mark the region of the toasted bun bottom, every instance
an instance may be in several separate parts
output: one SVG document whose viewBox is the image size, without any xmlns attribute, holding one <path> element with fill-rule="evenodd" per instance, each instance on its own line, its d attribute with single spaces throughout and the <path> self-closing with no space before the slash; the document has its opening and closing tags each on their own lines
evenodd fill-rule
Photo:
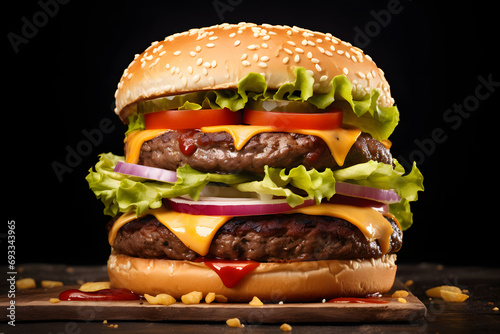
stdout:
<svg viewBox="0 0 500 334">
<path fill-rule="evenodd" d="M 255 295 L 264 301 L 276 302 L 283 301 L 318 301 L 343 296 L 364 296 L 378 292 L 383 293 L 389 291 L 393 284 L 397 268 L 395 264 L 396 254 L 386 255 L 378 259 L 338 260 L 331 260 L 285 263 L 262 263 L 255 270 L 248 274 L 233 288 L 226 288 L 217 274 L 203 263 L 184 261 L 136 258 L 119 254 L 111 254 L 107 265 L 110 282 L 113 288 L 125 288 L 139 294 L 146 294 L 156 295 L 164 292 L 179 300 L 182 295 L 194 291 L 200 291 L 205 295 L 210 292 L 226 296 L 229 301 L 242 302 L 249 302 Z"/>
</svg>

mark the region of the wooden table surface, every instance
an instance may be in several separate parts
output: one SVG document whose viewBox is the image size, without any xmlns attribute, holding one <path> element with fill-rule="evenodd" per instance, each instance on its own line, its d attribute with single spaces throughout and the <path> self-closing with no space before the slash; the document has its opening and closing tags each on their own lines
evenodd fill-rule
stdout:
<svg viewBox="0 0 500 334">
<path fill-rule="evenodd" d="M 294 323 L 292 318 L 289 322 L 292 326 L 292 333 L 356 333 L 360 332 L 377 333 L 500 333 L 500 311 L 494 311 L 495 306 L 500 308 L 500 268 L 468 267 L 450 267 L 434 264 L 399 264 L 397 278 L 403 282 L 410 280 L 414 282 L 408 289 L 427 306 L 427 317 L 395 323 Z M 279 324 L 247 324 L 241 329 L 228 327 L 225 323 L 183 322 L 110 321 L 106 325 L 101 321 L 91 321 L 93 315 L 89 312 L 87 321 L 69 321 L 17 322 L 14 328 L 5 322 L 9 320 L 3 316 L 0 325 L 0 333 L 97 333 L 114 331 L 118 333 L 190 333 L 194 332 L 243 333 L 280 333 Z M 39 285 L 40 280 L 46 279 L 63 281 L 67 285 L 73 285 L 80 281 L 108 280 L 104 266 L 72 266 L 45 264 L 25 264 L 17 275 L 17 278 L 34 277 Z M 462 303 L 453 303 L 435 299 L 430 300 L 425 294 L 426 289 L 441 285 L 454 285 L 467 290 L 470 295 L 469 299 Z M 0 283 L 0 292 L 3 297 L 8 290 L 8 282 L 4 278 Z M 107 327 L 111 325 L 118 325 L 117 328 Z"/>
</svg>

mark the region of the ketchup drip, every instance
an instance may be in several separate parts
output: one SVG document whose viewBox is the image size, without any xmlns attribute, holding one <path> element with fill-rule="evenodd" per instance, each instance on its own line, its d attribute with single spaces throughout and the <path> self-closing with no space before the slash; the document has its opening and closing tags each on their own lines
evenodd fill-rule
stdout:
<svg viewBox="0 0 500 334">
<path fill-rule="evenodd" d="M 59 299 L 63 301 L 116 301 L 135 300 L 139 300 L 140 298 L 138 295 L 126 289 L 104 289 L 93 292 L 86 292 L 76 289 L 69 289 L 71 290 L 66 290 L 60 293 Z"/>
<path fill-rule="evenodd" d="M 193 135 L 197 132 L 193 130 L 186 130 L 181 133 L 178 138 L 178 142 L 179 148 L 182 153 L 187 156 L 191 156 L 197 149 L 196 141 L 193 137 Z"/>
<path fill-rule="evenodd" d="M 254 261 L 248 260 L 233 260 L 215 259 L 211 259 L 203 257 L 198 257 L 200 258 L 195 259 L 195 262 L 203 262 L 207 266 L 213 270 L 221 279 L 224 285 L 229 288 L 235 287 L 246 275 L 258 267 L 259 263 Z"/>
</svg>

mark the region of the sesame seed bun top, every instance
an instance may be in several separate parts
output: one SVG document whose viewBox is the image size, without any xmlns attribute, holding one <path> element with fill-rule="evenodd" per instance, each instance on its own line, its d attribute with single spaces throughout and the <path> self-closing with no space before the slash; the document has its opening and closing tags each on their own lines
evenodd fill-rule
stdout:
<svg viewBox="0 0 500 334">
<path fill-rule="evenodd" d="M 325 93 L 331 89 L 330 82 L 336 75 L 345 75 L 353 85 L 353 97 L 360 97 L 374 89 L 380 92 L 378 104 L 382 106 L 392 106 L 394 102 L 383 71 L 379 69 L 372 59 L 358 48 L 331 35 L 296 27 L 240 23 L 238 24 L 224 24 L 191 30 L 166 37 L 164 41 L 154 42 L 141 55 L 135 55 L 134 59 L 125 70 L 120 80 L 115 94 L 116 102 L 115 112 L 125 121 L 133 110 L 127 106 L 139 101 L 164 96 L 204 90 L 235 89 L 239 81 L 250 72 L 261 73 L 265 78 L 269 89 L 276 89 L 285 83 L 295 81 L 294 67 L 303 67 L 315 78 L 314 92 Z"/>
</svg>

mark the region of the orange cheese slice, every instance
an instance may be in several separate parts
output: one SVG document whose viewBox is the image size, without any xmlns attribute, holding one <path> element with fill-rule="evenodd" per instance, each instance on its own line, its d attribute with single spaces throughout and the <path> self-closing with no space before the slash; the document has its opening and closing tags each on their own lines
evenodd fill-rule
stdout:
<svg viewBox="0 0 500 334">
<path fill-rule="evenodd" d="M 179 213 L 162 207 L 147 212 L 154 216 L 183 242 L 186 246 L 202 256 L 207 255 L 213 238 L 219 229 L 229 220 L 234 217 L 228 216 L 214 216 L 192 215 L 184 213 Z M 366 207 L 358 207 L 346 205 L 325 203 L 323 204 L 301 208 L 286 213 L 301 213 L 311 215 L 323 215 L 342 218 L 356 226 L 365 236 L 370 242 L 378 240 L 381 250 L 384 254 L 388 252 L 390 237 L 393 231 L 391 224 L 387 221 L 381 213 L 373 209 Z M 110 246 L 114 243 L 118 230 L 127 223 L 137 218 L 135 212 L 129 211 L 117 219 L 111 229 L 108 236 Z M 391 214 L 391 218 L 395 219 Z"/>
<path fill-rule="evenodd" d="M 331 130 L 318 130 L 296 129 L 286 130 L 286 132 L 317 136 L 324 140 L 331 152 L 333 157 L 339 166 L 343 165 L 346 157 L 350 149 L 360 134 L 362 130 L 352 127 L 347 128 L 339 128 Z M 206 133 L 219 132 L 228 132 L 233 138 L 235 148 L 238 150 L 242 149 L 247 142 L 254 136 L 259 133 L 268 132 L 282 132 L 284 131 L 272 127 L 264 126 L 234 125 L 227 125 L 223 126 L 202 127 L 201 131 Z M 144 142 L 150 140 L 168 130 L 144 130 L 131 132 L 126 139 L 126 162 L 131 163 L 138 163 L 141 148 Z"/>
</svg>

